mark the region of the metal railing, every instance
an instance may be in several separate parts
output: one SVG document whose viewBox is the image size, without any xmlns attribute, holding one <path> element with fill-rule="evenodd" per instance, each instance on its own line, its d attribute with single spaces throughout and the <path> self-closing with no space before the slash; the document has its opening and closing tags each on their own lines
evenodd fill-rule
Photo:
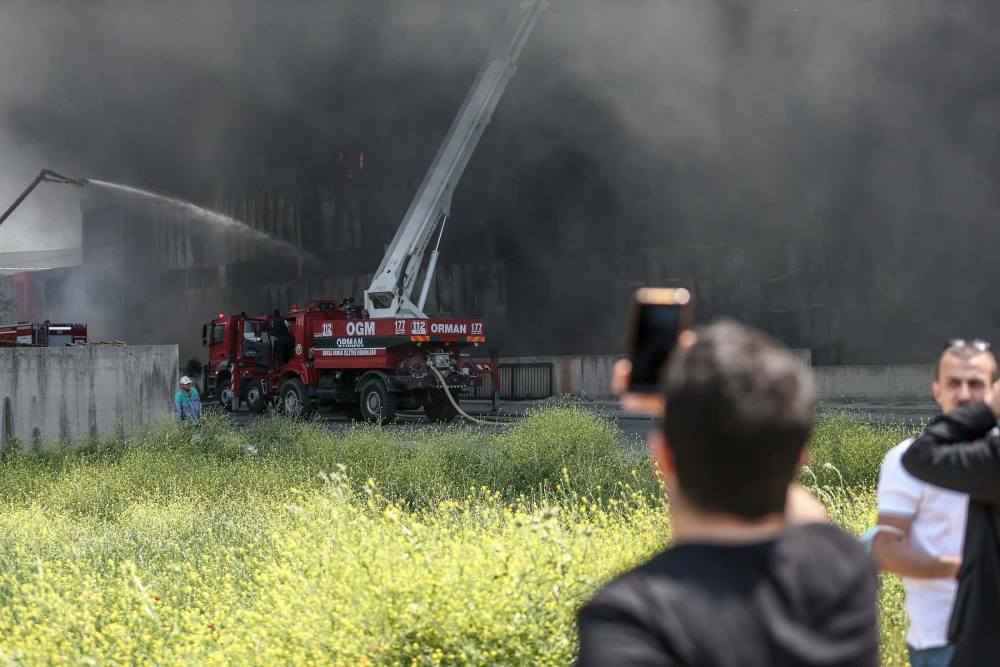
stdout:
<svg viewBox="0 0 1000 667">
<path fill-rule="evenodd" d="M 553 396 L 553 363 L 537 363 L 499 364 L 500 378 L 500 388 L 502 400 L 539 400 Z M 468 398 L 488 400 L 492 397 L 493 387 L 492 376 L 483 374 L 483 385 L 472 390 Z"/>
</svg>

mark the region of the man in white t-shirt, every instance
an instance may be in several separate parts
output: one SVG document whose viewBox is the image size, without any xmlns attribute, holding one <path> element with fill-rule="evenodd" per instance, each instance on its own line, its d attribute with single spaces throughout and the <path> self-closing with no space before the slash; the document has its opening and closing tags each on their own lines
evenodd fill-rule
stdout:
<svg viewBox="0 0 1000 667">
<path fill-rule="evenodd" d="M 908 438 L 886 454 L 880 474 L 878 489 L 878 531 L 872 543 L 872 554 L 881 570 L 902 575 L 906 593 L 906 609 L 910 623 L 906 636 L 912 667 L 947 667 L 953 653 L 946 634 L 957 589 L 956 575 L 961 564 L 965 531 L 968 496 L 927 484 L 911 476 L 902 466 L 901 457 L 914 440 Z M 984 341 L 953 340 L 938 361 L 936 378 L 932 385 L 933 395 L 945 414 L 960 406 L 983 400 L 996 375 L 996 360 Z"/>
</svg>

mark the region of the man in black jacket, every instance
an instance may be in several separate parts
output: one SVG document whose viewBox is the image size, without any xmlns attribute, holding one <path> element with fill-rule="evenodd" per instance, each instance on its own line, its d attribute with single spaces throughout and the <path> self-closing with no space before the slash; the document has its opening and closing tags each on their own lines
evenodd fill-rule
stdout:
<svg viewBox="0 0 1000 667">
<path fill-rule="evenodd" d="M 783 666 L 872 667 L 878 664 L 877 579 L 873 564 L 854 539 L 826 523 L 805 490 L 792 484 L 814 421 L 815 404 L 808 373 L 795 359 L 762 334 L 733 323 L 722 323 L 684 334 L 669 362 L 665 380 L 666 404 L 662 432 L 650 440 L 650 451 L 663 475 L 670 502 L 673 546 L 611 582 L 579 611 L 579 667 L 779 667 Z"/>
<path fill-rule="evenodd" d="M 983 401 L 960 407 L 935 419 L 925 432 L 916 440 L 902 457 L 902 464 L 913 477 L 941 487 L 968 494 L 970 498 L 962 564 L 958 573 L 959 587 L 949 626 L 949 639 L 956 647 L 951 667 L 990 666 L 1000 664 L 1000 436 L 987 436 L 997 425 L 997 417 L 1000 413 L 1000 382 L 993 385 Z"/>
<path fill-rule="evenodd" d="M 290 351 L 292 340 L 284 319 L 281 315 L 280 310 L 275 309 L 273 313 L 274 317 L 270 326 L 270 334 L 273 338 L 279 366 L 284 366 L 291 356 Z"/>
</svg>

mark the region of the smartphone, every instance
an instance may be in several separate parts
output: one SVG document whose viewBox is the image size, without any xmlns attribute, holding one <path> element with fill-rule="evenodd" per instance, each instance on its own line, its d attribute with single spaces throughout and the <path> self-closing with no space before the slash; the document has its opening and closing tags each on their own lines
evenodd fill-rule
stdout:
<svg viewBox="0 0 1000 667">
<path fill-rule="evenodd" d="M 658 393 L 661 371 L 676 343 L 681 331 L 690 327 L 693 313 L 693 305 L 690 292 L 682 288 L 642 288 L 636 291 L 631 309 L 628 351 L 632 366 L 628 391 L 634 393 Z"/>
</svg>

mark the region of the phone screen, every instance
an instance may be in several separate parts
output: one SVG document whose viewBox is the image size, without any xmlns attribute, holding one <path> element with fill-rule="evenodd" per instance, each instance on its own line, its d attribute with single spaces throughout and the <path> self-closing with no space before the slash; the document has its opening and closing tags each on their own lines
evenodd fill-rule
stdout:
<svg viewBox="0 0 1000 667">
<path fill-rule="evenodd" d="M 680 329 L 682 305 L 641 304 L 637 315 L 636 330 L 632 360 L 630 391 L 655 391 L 658 384 L 661 369 L 675 346 Z"/>
<path fill-rule="evenodd" d="M 690 293 L 683 289 L 646 288 L 637 291 L 633 308 L 630 348 L 632 368 L 628 391 L 638 393 L 657 393 L 662 369 L 674 348 L 681 330 L 690 325 L 691 314 Z"/>
</svg>

